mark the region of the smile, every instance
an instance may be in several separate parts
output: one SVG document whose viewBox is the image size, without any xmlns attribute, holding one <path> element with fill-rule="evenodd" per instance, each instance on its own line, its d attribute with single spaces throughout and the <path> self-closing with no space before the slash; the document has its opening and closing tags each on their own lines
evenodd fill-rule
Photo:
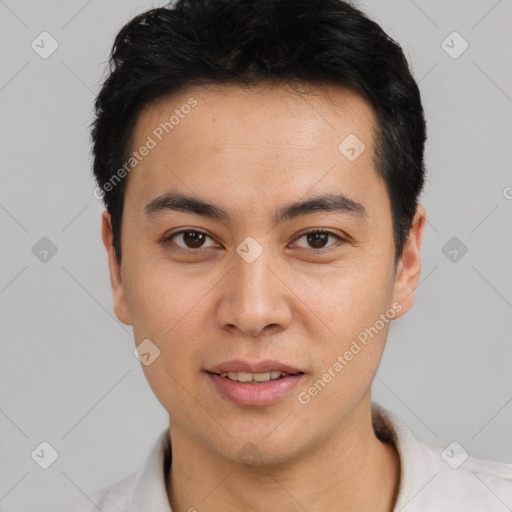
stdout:
<svg viewBox="0 0 512 512">
<path fill-rule="evenodd" d="M 270 381 L 275 380 L 292 375 L 296 375 L 302 373 L 302 372 L 291 374 L 276 370 L 274 371 L 260 373 L 234 372 L 221 373 L 220 376 L 228 379 L 233 381 L 256 384 Z"/>
<path fill-rule="evenodd" d="M 240 406 L 253 407 L 266 407 L 281 401 L 295 389 L 306 375 L 302 372 L 292 374 L 279 371 L 274 371 L 258 373 L 240 372 L 223 372 L 219 374 L 216 373 L 206 372 L 211 382 L 216 393 L 233 404 Z"/>
</svg>

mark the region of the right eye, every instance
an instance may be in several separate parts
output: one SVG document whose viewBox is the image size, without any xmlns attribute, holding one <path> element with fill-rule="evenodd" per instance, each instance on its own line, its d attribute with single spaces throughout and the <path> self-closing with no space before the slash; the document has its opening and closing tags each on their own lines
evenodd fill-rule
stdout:
<svg viewBox="0 0 512 512">
<path fill-rule="evenodd" d="M 172 247 L 173 244 L 184 250 L 188 250 L 193 252 L 199 249 L 204 249 L 204 241 L 209 238 L 213 241 L 209 235 L 202 231 L 195 229 L 182 229 L 167 236 L 163 241 L 163 243 Z M 175 242 L 175 239 L 181 240 L 182 244 Z M 217 245 L 214 242 L 213 246 Z"/>
</svg>

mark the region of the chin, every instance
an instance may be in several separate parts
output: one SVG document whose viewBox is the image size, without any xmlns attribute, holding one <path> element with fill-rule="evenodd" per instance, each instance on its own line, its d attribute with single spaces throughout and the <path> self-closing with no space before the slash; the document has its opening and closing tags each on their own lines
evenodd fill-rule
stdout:
<svg viewBox="0 0 512 512">
<path fill-rule="evenodd" d="M 297 436 L 287 435 L 281 436 L 273 435 L 271 441 L 267 432 L 258 434 L 249 434 L 229 440 L 229 446 L 217 446 L 216 449 L 220 456 L 233 462 L 237 462 L 249 467 L 255 467 L 272 466 L 284 463 L 295 456 L 297 453 Z M 289 445 L 291 439 L 295 441 Z"/>
</svg>

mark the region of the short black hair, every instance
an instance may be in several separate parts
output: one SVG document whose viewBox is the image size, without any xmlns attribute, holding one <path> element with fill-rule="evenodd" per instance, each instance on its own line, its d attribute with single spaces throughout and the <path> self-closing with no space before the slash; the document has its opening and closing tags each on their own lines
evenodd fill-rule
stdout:
<svg viewBox="0 0 512 512">
<path fill-rule="evenodd" d="M 391 206 L 396 264 L 402 253 L 423 186 L 425 172 L 423 159 L 426 128 L 420 93 L 401 48 L 381 27 L 357 8 L 343 0 L 178 0 L 163 7 L 151 9 L 133 18 L 117 34 L 109 58 L 109 73 L 95 101 L 95 118 L 92 124 L 93 171 L 106 208 L 111 215 L 114 247 L 117 259 L 121 263 L 121 230 L 126 179 L 113 181 L 118 170 L 125 166 L 130 157 L 132 135 L 140 111 L 159 98 L 186 91 L 190 87 L 217 84 L 251 85 L 266 82 L 288 84 L 301 83 L 339 85 L 353 88 L 371 104 L 377 121 L 377 129 L 374 135 L 376 171 L 386 184 Z"/>
</svg>

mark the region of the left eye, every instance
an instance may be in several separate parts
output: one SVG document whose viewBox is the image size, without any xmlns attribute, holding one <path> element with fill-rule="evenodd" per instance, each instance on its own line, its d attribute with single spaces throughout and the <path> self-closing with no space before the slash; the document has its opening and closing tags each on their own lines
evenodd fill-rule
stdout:
<svg viewBox="0 0 512 512">
<path fill-rule="evenodd" d="M 314 231 L 310 231 L 302 235 L 297 239 L 299 240 L 306 237 L 306 243 L 310 245 L 314 249 L 320 250 L 329 247 L 334 244 L 325 245 L 327 242 L 330 236 L 342 240 L 340 236 L 333 232 L 324 230 L 316 230 Z"/>
</svg>

